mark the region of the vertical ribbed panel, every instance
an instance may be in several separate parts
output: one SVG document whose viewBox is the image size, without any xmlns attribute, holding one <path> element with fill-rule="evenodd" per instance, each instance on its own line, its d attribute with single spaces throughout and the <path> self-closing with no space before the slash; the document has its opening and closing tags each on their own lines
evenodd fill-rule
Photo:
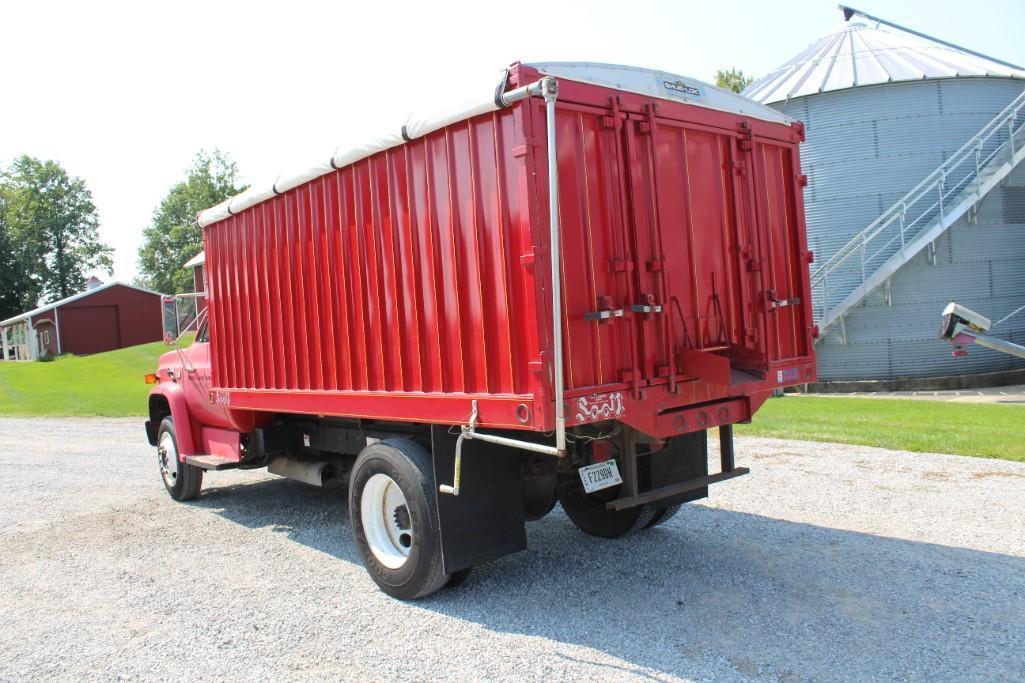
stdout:
<svg viewBox="0 0 1025 683">
<path fill-rule="evenodd" d="M 519 260 L 532 244 L 524 205 L 515 195 L 522 192 L 523 159 L 511 155 L 516 136 L 513 111 L 505 110 L 456 125 L 366 159 L 288 191 L 282 195 L 208 227 L 206 237 L 211 276 L 215 387 L 235 388 L 389 392 L 432 392 L 512 395 L 532 391 L 527 364 L 539 355 L 533 308 L 533 276 Z"/>
<path fill-rule="evenodd" d="M 770 335 L 769 357 L 774 360 L 795 358 L 806 355 L 807 328 L 808 322 L 805 318 L 807 292 L 804 287 L 804 274 L 807 268 L 800 245 L 800 227 L 794 201 L 794 172 L 790 150 L 780 145 L 762 143 L 757 146 L 756 161 L 760 166 L 764 207 L 763 234 L 768 243 L 763 246 L 767 267 L 767 287 L 779 301 L 792 301 L 796 303 L 770 309 L 768 320 Z"/>
<path fill-rule="evenodd" d="M 566 379 L 568 388 L 597 386 L 619 381 L 621 372 L 633 367 L 630 355 L 630 323 L 621 318 L 598 323 L 585 317 L 598 311 L 627 308 L 630 295 L 626 271 L 616 272 L 611 264 L 617 261 L 624 263 L 632 261 L 620 199 L 621 172 L 619 144 L 615 127 L 601 127 L 601 113 L 590 109 L 564 107 L 559 112 L 557 134 L 559 143 L 560 214 L 563 227 L 562 278 L 565 285 L 563 294 L 564 320 L 563 325 L 564 345 L 567 350 Z"/>
</svg>

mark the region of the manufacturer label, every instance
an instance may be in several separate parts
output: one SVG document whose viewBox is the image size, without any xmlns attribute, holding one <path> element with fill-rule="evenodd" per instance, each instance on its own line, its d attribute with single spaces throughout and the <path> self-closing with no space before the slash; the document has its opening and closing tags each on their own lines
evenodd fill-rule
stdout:
<svg viewBox="0 0 1025 683">
<path fill-rule="evenodd" d="M 605 394 L 594 394 L 577 398 L 575 404 L 575 417 L 577 423 L 585 423 L 611 419 L 621 416 L 625 411 L 622 392 L 612 392 Z"/>
<path fill-rule="evenodd" d="M 703 96 L 700 88 L 688 84 L 681 80 L 672 81 L 664 80 L 663 87 L 668 94 L 679 97 L 694 99 L 699 99 Z"/>
<path fill-rule="evenodd" d="M 210 403 L 216 406 L 230 406 L 230 394 L 228 391 L 220 390 L 215 390 L 210 392 Z"/>
</svg>

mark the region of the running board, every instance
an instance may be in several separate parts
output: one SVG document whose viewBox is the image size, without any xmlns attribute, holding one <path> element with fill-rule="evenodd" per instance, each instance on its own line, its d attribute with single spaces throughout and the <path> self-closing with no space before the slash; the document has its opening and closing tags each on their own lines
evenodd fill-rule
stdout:
<svg viewBox="0 0 1025 683">
<path fill-rule="evenodd" d="M 636 496 L 617 499 L 606 504 L 606 508 L 612 510 L 621 510 L 652 502 L 705 487 L 711 484 L 734 478 L 749 473 L 751 469 L 744 467 L 739 467 L 728 472 L 724 472 L 694 479 L 665 487 L 641 493 Z"/>
<path fill-rule="evenodd" d="M 185 462 L 190 465 L 206 470 L 213 470 L 217 471 L 237 468 L 241 462 L 214 455 L 192 455 L 185 458 Z"/>
</svg>

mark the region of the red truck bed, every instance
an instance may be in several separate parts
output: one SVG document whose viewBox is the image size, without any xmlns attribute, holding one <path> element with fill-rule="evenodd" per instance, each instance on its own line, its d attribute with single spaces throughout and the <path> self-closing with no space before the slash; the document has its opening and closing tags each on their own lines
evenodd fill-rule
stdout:
<svg viewBox="0 0 1025 683">
<path fill-rule="evenodd" d="M 476 399 L 480 426 L 549 431 L 554 428 L 545 102 L 534 97 L 455 123 L 339 168 L 205 226 L 214 402 L 235 408 L 443 424 L 466 424 Z M 566 404 L 568 425 L 615 418 L 656 437 L 677 434 L 748 419 L 773 388 L 815 380 L 811 314 L 798 146 L 803 127 L 668 97 L 656 97 L 561 76 L 557 107 Z M 538 80 L 543 69 L 518 64 L 509 71 L 509 89 Z"/>
</svg>

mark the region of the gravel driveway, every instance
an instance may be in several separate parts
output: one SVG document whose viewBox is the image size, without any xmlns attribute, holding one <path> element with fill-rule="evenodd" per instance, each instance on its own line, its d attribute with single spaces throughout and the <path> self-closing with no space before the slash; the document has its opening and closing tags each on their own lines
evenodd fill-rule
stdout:
<svg viewBox="0 0 1025 683">
<path fill-rule="evenodd" d="M 412 604 L 394 602 L 376 589 L 357 559 L 340 490 L 318 490 L 254 471 L 209 474 L 202 497 L 191 504 L 174 503 L 164 492 L 140 420 L 0 420 L 0 679 L 79 678 L 298 679 L 525 679 L 866 680 L 1025 680 L 1025 464 L 768 439 L 739 439 L 738 458 L 753 474 L 714 487 L 708 504 L 690 505 L 668 524 L 638 537 L 605 542 L 581 535 L 560 511 L 528 527 L 530 550 L 477 569 L 465 585 Z"/>
</svg>

